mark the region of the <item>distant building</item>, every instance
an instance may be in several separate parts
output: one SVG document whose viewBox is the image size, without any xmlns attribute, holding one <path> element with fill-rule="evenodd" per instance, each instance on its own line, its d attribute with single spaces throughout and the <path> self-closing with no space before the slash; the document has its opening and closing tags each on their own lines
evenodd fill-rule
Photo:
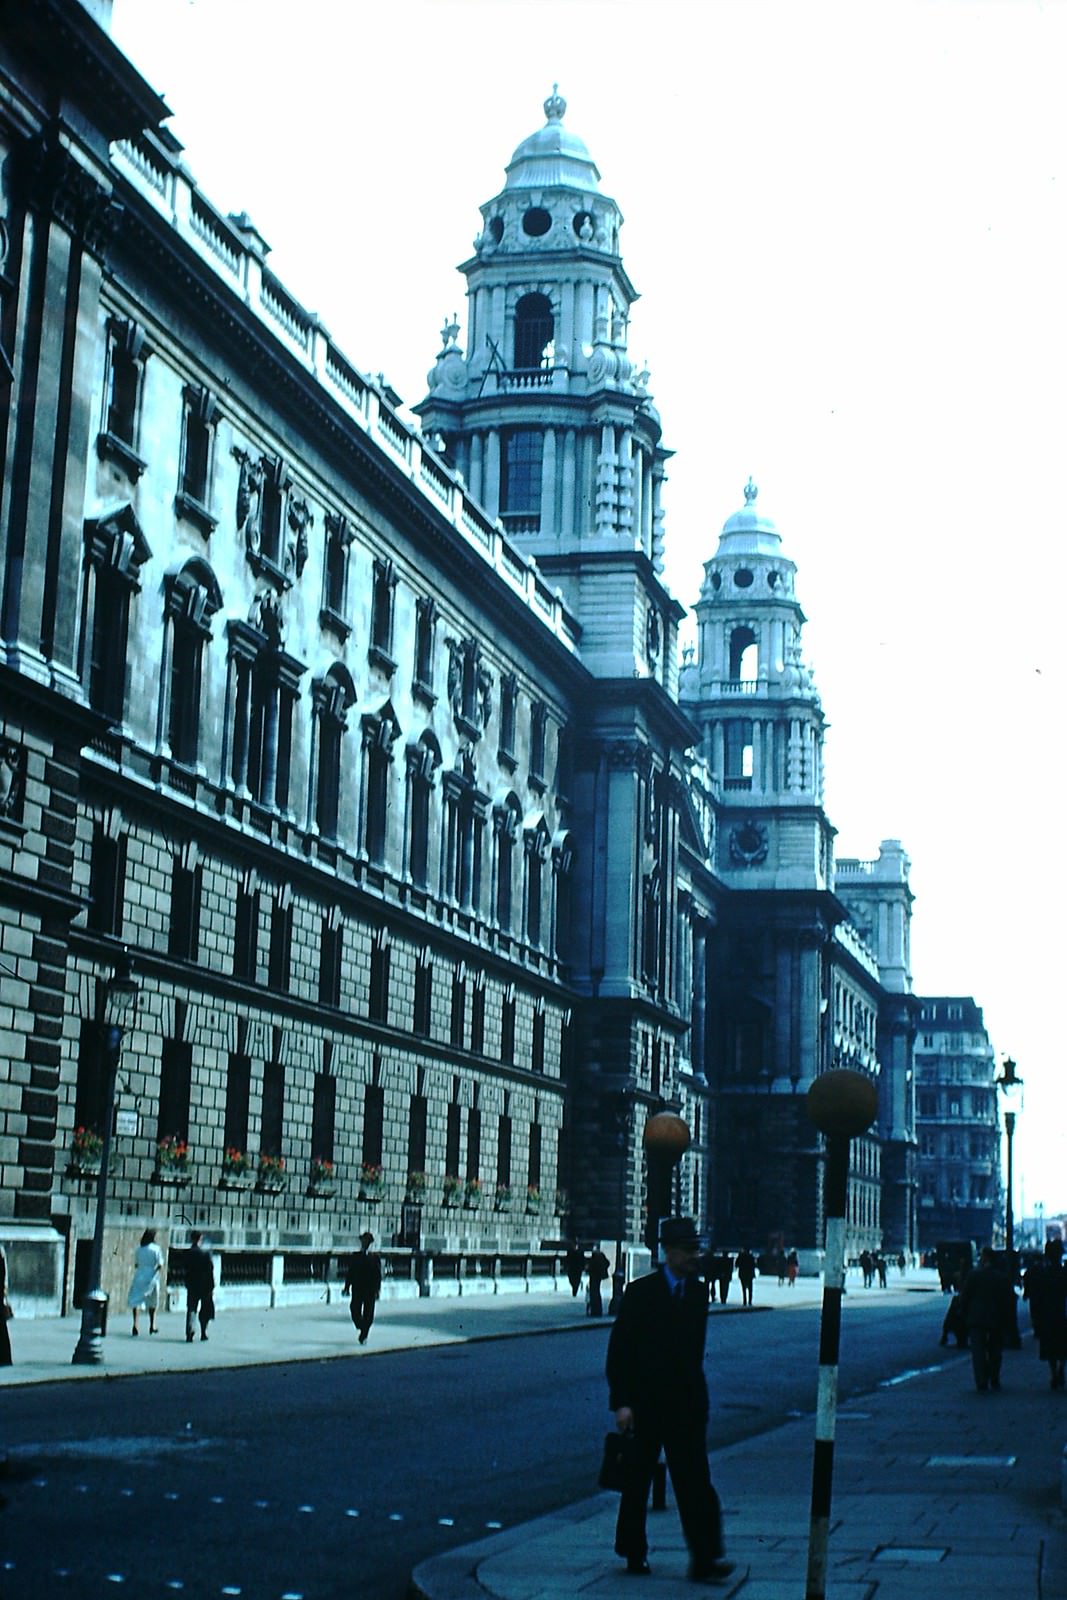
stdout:
<svg viewBox="0 0 1067 1600">
<path fill-rule="evenodd" d="M 984 1026 L 982 1010 L 971 997 L 919 997 L 919 1029 L 915 1044 L 916 1122 L 919 1141 L 919 1246 L 931 1249 L 939 1239 L 970 1239 L 980 1246 L 999 1238 L 1002 1218 L 1000 1170 L 1000 1128 L 995 1081 L 996 1066 L 993 1048 Z"/>
</svg>

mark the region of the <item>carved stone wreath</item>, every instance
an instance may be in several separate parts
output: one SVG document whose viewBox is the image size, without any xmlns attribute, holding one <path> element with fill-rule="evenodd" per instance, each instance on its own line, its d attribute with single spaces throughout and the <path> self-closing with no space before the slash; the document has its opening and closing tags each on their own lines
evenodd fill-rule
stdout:
<svg viewBox="0 0 1067 1600">
<path fill-rule="evenodd" d="M 767 827 L 750 817 L 740 825 L 731 829 L 729 837 L 729 851 L 731 861 L 737 865 L 750 866 L 761 864 L 768 855 L 769 844 Z"/>
</svg>

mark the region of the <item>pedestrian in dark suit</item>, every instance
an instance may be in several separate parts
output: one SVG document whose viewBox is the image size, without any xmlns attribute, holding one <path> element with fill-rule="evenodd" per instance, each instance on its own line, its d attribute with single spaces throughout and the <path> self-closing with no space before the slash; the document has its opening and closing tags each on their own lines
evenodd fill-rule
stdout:
<svg viewBox="0 0 1067 1600">
<path fill-rule="evenodd" d="M 603 1315 L 602 1286 L 610 1272 L 610 1263 L 602 1250 L 598 1247 L 590 1253 L 587 1266 L 589 1285 L 589 1315 L 598 1317 Z"/>
<path fill-rule="evenodd" d="M 743 1306 L 751 1307 L 753 1303 L 753 1285 L 756 1272 L 756 1261 L 751 1251 L 746 1246 L 737 1256 L 735 1265 L 742 1292 L 742 1300 Z"/>
<path fill-rule="evenodd" d="M 606 1366 L 611 1405 L 619 1431 L 634 1435 L 614 1538 L 616 1553 L 626 1559 L 628 1574 L 648 1573 L 646 1513 L 650 1483 L 660 1451 L 664 1449 L 690 1557 L 690 1580 L 707 1585 L 725 1581 L 735 1566 L 724 1559 L 720 1502 L 710 1480 L 706 1443 L 708 1396 L 703 1366 L 708 1309 L 707 1285 L 697 1274 L 701 1248 L 694 1221 L 688 1218 L 667 1218 L 660 1227 L 666 1261 L 658 1270 L 629 1284 L 609 1340 Z"/>
<path fill-rule="evenodd" d="M 375 1242 L 372 1232 L 366 1231 L 360 1235 L 361 1252 L 351 1258 L 342 1294 L 351 1293 L 350 1312 L 353 1323 L 358 1331 L 360 1344 L 365 1344 L 374 1319 L 376 1303 L 380 1293 L 382 1273 L 380 1257 L 369 1248 Z"/>
<path fill-rule="evenodd" d="M 565 1271 L 572 1290 L 572 1297 L 577 1298 L 585 1268 L 585 1255 L 577 1239 L 573 1239 L 568 1248 L 564 1259 Z"/>
<path fill-rule="evenodd" d="M 211 1254 L 202 1244 L 203 1234 L 194 1230 L 190 1236 L 190 1245 L 185 1256 L 185 1276 L 187 1296 L 186 1337 L 187 1342 L 193 1342 L 198 1321 L 201 1341 L 208 1341 L 207 1328 L 215 1313 L 213 1298 L 214 1282 L 214 1269 Z"/>
<path fill-rule="evenodd" d="M 981 1250 L 980 1265 L 967 1275 L 960 1292 L 959 1309 L 967 1327 L 976 1389 L 980 1392 L 999 1389 L 1002 1356 L 1005 1340 L 1015 1325 L 1014 1292 L 1009 1278 L 996 1267 L 993 1249 L 986 1247 Z"/>
<path fill-rule="evenodd" d="M 1067 1359 L 1067 1269 L 1062 1265 L 1063 1246 L 1061 1240 L 1047 1240 L 1041 1264 L 1027 1269 L 1024 1280 L 1024 1296 L 1029 1302 L 1034 1330 L 1038 1340 L 1040 1358 L 1048 1364 L 1050 1373 L 1050 1386 L 1053 1390 L 1065 1388 L 1065 1363 Z"/>
</svg>

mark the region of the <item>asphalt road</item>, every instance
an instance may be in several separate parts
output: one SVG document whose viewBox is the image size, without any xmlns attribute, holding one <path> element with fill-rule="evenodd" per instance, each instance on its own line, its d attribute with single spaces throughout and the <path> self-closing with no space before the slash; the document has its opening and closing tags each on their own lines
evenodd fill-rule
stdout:
<svg viewBox="0 0 1067 1600">
<path fill-rule="evenodd" d="M 200 1600 L 226 1595 L 265 1600 L 402 1600 L 411 1568 L 426 1556 L 523 1521 L 593 1492 L 601 1437 L 609 1421 L 602 1373 L 607 1323 L 564 1333 L 384 1354 L 376 1357 L 7 1390 L 3 1432 L 13 1461 L 0 1522 L 0 1600 L 88 1600 L 126 1589 L 142 1600 L 179 1593 Z M 713 1393 L 712 1448 L 752 1435 L 814 1405 L 819 1312 L 799 1310 L 712 1316 L 708 1369 Z M 941 1298 L 922 1294 L 884 1306 L 855 1290 L 845 1306 L 841 1387 L 843 1402 L 908 1369 L 960 1358 L 938 1348 Z"/>
</svg>

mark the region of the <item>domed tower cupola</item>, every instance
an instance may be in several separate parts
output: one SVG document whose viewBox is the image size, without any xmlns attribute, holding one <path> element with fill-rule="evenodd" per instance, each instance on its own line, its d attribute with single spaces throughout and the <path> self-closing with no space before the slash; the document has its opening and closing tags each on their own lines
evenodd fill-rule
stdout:
<svg viewBox="0 0 1067 1600">
<path fill-rule="evenodd" d="M 630 314 L 637 295 L 619 256 L 620 209 L 600 188 L 600 174 L 584 141 L 565 124 L 566 103 L 555 88 L 544 104 L 545 124 L 519 143 L 506 167 L 504 187 L 483 206 L 473 256 L 459 268 L 467 280 L 466 342 L 461 341 L 456 319 L 447 322 L 435 365 L 428 377 L 429 395 L 416 409 L 428 434 L 443 438 L 449 461 L 463 474 L 472 493 L 515 541 L 541 562 L 591 547 L 644 552 L 659 572 L 663 555 L 659 492 L 668 453 L 660 448 L 660 422 L 649 391 L 649 372 L 628 354 Z M 579 610 L 582 596 L 560 576 L 568 603 Z"/>
<path fill-rule="evenodd" d="M 700 725 L 702 750 L 720 786 L 725 806 L 745 813 L 721 835 L 727 855 L 722 866 L 773 880 L 774 886 L 825 886 L 829 876 L 831 830 L 822 811 L 824 714 L 812 674 L 803 659 L 801 636 L 805 618 L 795 594 L 795 564 L 785 556 L 777 526 L 757 505 L 758 490 L 750 478 L 744 492 L 744 506 L 725 521 L 715 555 L 708 561 L 696 613 L 698 632 L 696 659 L 685 664 L 680 681 L 681 703 Z"/>
</svg>

